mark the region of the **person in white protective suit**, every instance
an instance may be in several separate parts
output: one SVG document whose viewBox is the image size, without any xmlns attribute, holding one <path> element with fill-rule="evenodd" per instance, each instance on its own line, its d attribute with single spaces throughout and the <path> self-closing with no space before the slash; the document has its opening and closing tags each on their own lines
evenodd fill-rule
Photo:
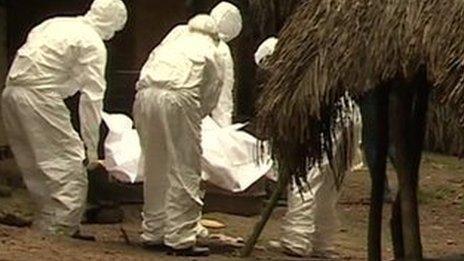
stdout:
<svg viewBox="0 0 464 261">
<path fill-rule="evenodd" d="M 93 166 L 97 161 L 97 147 L 106 82 L 104 77 L 107 55 L 103 40 L 110 40 L 116 31 L 122 30 L 127 20 L 127 10 L 122 0 L 95 0 L 86 15 L 75 17 L 58 17 L 46 20 L 34 28 L 29 34 L 26 42 L 18 51 L 7 76 L 6 87 L 2 95 L 2 112 L 9 143 L 23 176 L 25 184 L 38 206 L 38 212 L 34 225 L 44 233 L 67 235 L 85 239 L 79 232 L 80 221 L 85 207 L 87 192 L 87 183 L 86 162 Z M 79 107 L 82 141 L 72 126 L 69 111 L 62 100 L 78 92 L 82 94 Z"/>
<path fill-rule="evenodd" d="M 338 256 L 334 250 L 334 238 L 339 227 L 339 222 L 337 216 L 336 205 L 339 195 L 335 185 L 334 176 L 328 162 L 327 156 L 325 156 L 321 163 L 316 165 L 311 168 L 308 174 L 306 189 L 300 193 L 296 184 L 291 184 L 288 193 L 288 207 L 282 227 L 283 234 L 279 241 L 270 241 L 271 246 L 277 247 L 283 250 L 283 252 L 289 255 L 303 257 L 307 256 L 327 258 L 337 258 Z M 255 54 L 255 62 L 265 71 L 268 58 L 272 54 L 279 39 L 271 36 L 260 45 Z M 354 127 L 353 136 L 354 144 L 360 140 L 360 114 L 359 109 L 351 100 L 344 105 L 347 109 L 343 113 L 354 123 L 348 127 Z M 341 128 L 347 127 L 341 125 L 341 121 L 337 121 L 337 130 L 333 137 L 334 143 L 334 158 L 337 159 L 337 140 L 340 140 Z M 352 155 L 354 155 L 356 147 L 352 149 Z"/>
<path fill-rule="evenodd" d="M 231 4 L 224 2 L 220 11 L 213 16 L 205 15 L 197 15 L 189 21 L 187 26 L 176 27 L 153 51 L 143 67 L 138 81 L 134 112 L 135 125 L 140 137 L 144 166 L 144 206 L 141 238 L 146 245 L 168 246 L 172 255 L 209 255 L 209 249 L 205 247 L 198 247 L 196 243 L 197 237 L 207 237 L 207 230 L 199 224 L 201 216 L 203 192 L 200 187 L 201 175 L 201 120 L 210 113 L 217 105 L 224 77 L 224 61 L 219 48 L 222 39 L 230 40 L 237 36 L 241 29 L 241 16 L 239 10 Z"/>
<path fill-rule="evenodd" d="M 221 40 L 219 46 L 219 51 L 224 61 L 224 71 L 223 84 L 219 100 L 217 105 L 211 113 L 211 116 L 216 122 L 221 127 L 232 125 L 233 101 L 234 73 L 234 64 L 230 49 L 227 43 L 236 37 L 241 30 L 242 24 L 241 16 L 236 16 L 237 9 L 235 9 L 233 5 L 227 2 L 221 2 L 214 7 L 210 13 L 211 17 L 218 23 L 219 36 Z M 236 10 L 233 12 L 228 10 Z"/>
</svg>

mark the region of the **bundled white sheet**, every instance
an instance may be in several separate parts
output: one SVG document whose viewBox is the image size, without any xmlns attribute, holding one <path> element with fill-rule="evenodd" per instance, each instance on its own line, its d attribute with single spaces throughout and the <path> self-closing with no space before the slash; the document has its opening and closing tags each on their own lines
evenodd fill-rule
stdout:
<svg viewBox="0 0 464 261">
<path fill-rule="evenodd" d="M 246 124 L 235 124 L 221 128 L 211 117 L 206 117 L 202 123 L 202 146 L 203 150 L 202 165 L 202 178 L 207 181 L 217 186 L 232 192 L 242 192 L 259 179 L 271 171 L 272 163 L 270 157 L 262 159 L 259 165 L 256 160 L 258 149 L 256 138 L 245 132 L 238 130 Z"/>
<path fill-rule="evenodd" d="M 259 164 L 256 162 L 257 144 L 257 139 L 245 132 L 238 130 L 246 124 L 236 124 L 224 127 L 220 127 L 212 118 L 206 117 L 202 123 L 202 146 L 203 150 L 202 165 L 202 179 L 214 185 L 231 192 L 242 192 L 262 177 L 271 171 L 272 161 L 269 157 L 263 158 Z M 125 115 L 121 114 L 112 114 L 104 113 L 103 118 L 108 127 L 109 131 L 104 144 L 105 159 L 103 163 L 108 172 L 114 177 L 120 181 L 133 183 L 143 181 L 143 176 L 142 169 L 140 141 L 131 119 Z"/>
<path fill-rule="evenodd" d="M 139 170 L 141 155 L 141 150 L 138 133 L 133 127 L 133 122 L 129 117 L 123 114 L 113 114 L 103 113 L 102 118 L 108 127 L 109 131 L 104 143 L 104 151 L 105 157 L 103 164 L 108 172 L 119 181 L 127 183 L 132 183 L 142 181 L 142 176 Z"/>
</svg>

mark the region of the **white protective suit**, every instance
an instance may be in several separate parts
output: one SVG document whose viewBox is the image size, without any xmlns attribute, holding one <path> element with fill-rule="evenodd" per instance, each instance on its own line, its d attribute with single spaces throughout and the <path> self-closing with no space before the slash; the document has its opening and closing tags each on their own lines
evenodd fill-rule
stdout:
<svg viewBox="0 0 464 261">
<path fill-rule="evenodd" d="M 303 192 L 303 199 L 296 185 L 294 185 L 289 189 L 288 196 L 288 207 L 282 227 L 283 234 L 280 240 L 281 245 L 287 251 L 302 256 L 315 255 L 330 256 L 334 249 L 334 240 L 340 224 L 337 215 L 336 206 L 339 196 L 334 180 L 334 174 L 325 156 L 320 165 L 316 164 L 308 173 L 308 186 L 307 190 Z M 342 137 L 342 128 L 352 129 L 348 132 L 351 136 L 350 139 L 354 144 L 358 145 L 361 138 L 360 132 L 361 118 L 358 106 L 350 99 L 345 105 L 344 117 L 349 117 L 349 126 L 343 126 L 341 121 L 337 122 L 336 131 L 332 138 L 334 145 L 333 151 L 334 161 L 341 160 L 341 153 L 345 152 L 340 149 Z M 359 148 L 358 146 L 352 146 L 350 152 L 352 167 L 356 162 L 356 153 Z"/>
<path fill-rule="evenodd" d="M 211 116 L 218 125 L 222 127 L 228 126 L 232 124 L 233 108 L 233 98 L 234 76 L 234 64 L 230 49 L 226 42 L 222 41 L 219 44 L 219 53 L 223 58 L 224 64 L 223 68 L 224 68 L 223 76 L 224 74 L 223 83 L 220 95 L 217 106 L 213 110 L 211 113 Z"/>
<path fill-rule="evenodd" d="M 218 46 L 218 51 L 223 61 L 222 71 L 223 77 L 223 82 L 218 102 L 216 106 L 211 113 L 211 117 L 222 127 L 227 126 L 232 124 L 233 104 L 233 97 L 234 75 L 234 65 L 233 60 L 230 49 L 228 45 L 225 41 L 221 39 Z M 163 45 L 176 39 L 187 31 L 188 31 L 188 25 L 179 25 L 169 32 L 169 33 L 163 40 L 159 46 Z"/>
<path fill-rule="evenodd" d="M 215 108 L 219 97 L 223 80 L 224 63 L 218 49 L 219 42 L 218 25 L 209 15 L 198 15 L 191 19 L 186 30 L 178 26 L 153 51 L 142 69 L 137 86 L 137 92 L 134 108 L 135 124 L 140 137 L 144 164 L 144 203 L 142 230 L 142 240 L 148 244 L 165 244 L 176 249 L 188 248 L 195 244 L 197 236 L 205 236 L 208 232 L 199 225 L 201 214 L 203 192 L 200 188 L 201 174 L 201 120 Z M 236 15 L 241 16 L 237 9 Z"/>
<path fill-rule="evenodd" d="M 264 61 L 265 63 L 264 59 L 268 58 L 274 51 L 276 45 L 278 41 L 279 40 L 275 37 L 269 37 L 260 44 L 257 50 L 254 55 L 255 62 L 258 66 L 263 67 Z"/>
<path fill-rule="evenodd" d="M 288 207 L 282 228 L 283 234 L 278 243 L 287 252 L 294 255 L 303 256 L 307 256 L 313 254 L 318 254 L 325 255 L 333 250 L 334 244 L 334 238 L 338 230 L 339 224 L 337 216 L 336 205 L 339 195 L 334 182 L 334 175 L 329 165 L 327 157 L 324 157 L 321 163 L 316 165 L 309 171 L 307 181 L 308 185 L 306 191 L 300 192 L 295 184 L 292 184 L 288 192 Z M 339 120 L 336 127 L 337 131 L 332 138 L 334 145 L 333 151 L 335 161 L 339 156 L 337 148 L 340 143 L 342 132 L 342 128 L 353 128 L 352 135 L 350 138 L 353 144 L 358 144 L 361 137 L 361 118 L 359 108 L 353 101 L 350 100 L 345 106 L 344 117 L 349 117 L 350 126 L 343 126 Z M 255 60 L 259 67 L 265 67 L 266 60 L 273 52 L 278 40 L 274 37 L 270 37 L 261 44 L 255 54 Z M 355 154 L 358 147 L 352 146 L 351 156 Z"/>
<path fill-rule="evenodd" d="M 224 81 L 218 103 L 215 109 L 212 111 L 211 116 L 219 126 L 224 127 L 232 124 L 233 106 L 234 69 L 234 63 L 230 49 L 227 43 L 238 36 L 242 28 L 242 17 L 236 14 L 240 11 L 235 6 L 227 2 L 221 2 L 213 8 L 210 14 L 213 19 L 215 20 L 218 25 L 219 35 L 221 41 L 219 45 L 219 51 L 224 61 Z"/>
<path fill-rule="evenodd" d="M 5 89 L 2 96 L 2 112 L 9 143 L 22 173 L 25 184 L 38 206 L 39 211 L 34 225 L 46 233 L 71 235 L 77 232 L 85 205 L 87 192 L 87 174 L 83 163 L 87 153 L 88 161 L 93 162 L 97 160 L 97 148 L 103 100 L 106 87 L 104 75 L 107 56 L 105 47 L 102 39 L 110 39 L 113 34 L 123 28 L 127 18 L 127 12 L 122 0 L 95 0 L 86 14 L 80 17 L 60 17 L 47 20 L 37 26 L 29 33 L 26 43 L 19 49 L 8 74 Z M 70 113 L 62 100 L 78 91 L 82 93 L 79 108 L 83 143 L 71 124 Z"/>
</svg>

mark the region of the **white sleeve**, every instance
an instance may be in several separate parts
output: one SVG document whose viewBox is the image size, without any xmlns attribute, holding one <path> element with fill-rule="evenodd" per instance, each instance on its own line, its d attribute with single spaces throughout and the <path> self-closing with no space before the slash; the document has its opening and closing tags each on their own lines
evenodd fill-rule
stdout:
<svg viewBox="0 0 464 261">
<path fill-rule="evenodd" d="M 98 155 L 97 153 L 99 137 L 99 132 L 101 121 L 101 116 L 103 109 L 103 99 L 106 88 L 105 71 L 107 55 L 106 50 L 103 44 L 99 45 L 82 47 L 78 59 L 78 64 L 77 68 L 78 72 L 77 81 L 81 87 L 80 91 L 81 95 L 79 107 L 79 111 L 81 134 L 86 147 L 88 160 L 91 162 L 98 160 Z"/>
<path fill-rule="evenodd" d="M 233 106 L 233 89 L 235 80 L 234 77 L 234 64 L 230 49 L 227 43 L 221 41 L 219 48 L 219 52 L 223 59 L 223 82 L 219 99 L 218 104 L 212 112 L 212 118 L 222 127 L 227 126 L 232 124 Z"/>
<path fill-rule="evenodd" d="M 203 118 L 212 112 L 212 111 L 217 105 L 220 94 L 223 81 L 223 62 L 221 57 L 207 57 L 205 61 L 204 70 L 204 75 L 203 82 L 201 90 L 201 103 Z"/>
</svg>

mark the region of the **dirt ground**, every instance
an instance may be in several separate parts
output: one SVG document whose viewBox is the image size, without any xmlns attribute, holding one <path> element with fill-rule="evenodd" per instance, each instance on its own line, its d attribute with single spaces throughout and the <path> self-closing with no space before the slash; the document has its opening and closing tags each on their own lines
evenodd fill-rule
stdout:
<svg viewBox="0 0 464 261">
<path fill-rule="evenodd" d="M 194 258 L 186 259 L 170 257 L 163 253 L 141 248 L 138 238 L 140 231 L 140 206 L 133 205 L 124 207 L 126 218 L 124 224 L 110 225 L 84 225 L 84 232 L 94 234 L 97 238 L 97 242 L 87 242 L 57 237 L 45 237 L 30 229 L 0 225 L 0 260 L 168 260 L 239 260 L 236 249 L 217 246 L 212 248 L 213 255 L 207 258 Z M 455 158 L 426 154 L 422 166 L 420 194 L 420 208 L 423 244 L 425 256 L 432 260 L 464 260 L 464 163 Z M 366 171 L 359 171 L 347 177 L 338 206 L 342 224 L 337 241 L 337 247 L 344 260 L 366 260 L 366 223 L 367 219 L 369 180 Z M 250 260 L 303 260 L 288 257 L 266 247 L 269 240 L 279 238 L 281 221 L 286 208 L 279 208 L 275 212 L 271 220 L 266 227 L 257 247 Z M 254 217 L 248 218 L 216 213 L 207 213 L 206 217 L 222 221 L 228 226 L 224 229 L 212 231 L 214 233 L 222 233 L 230 236 L 246 238 L 258 218 Z M 31 215 L 27 210 L 32 207 L 25 190 L 15 190 L 12 197 L 0 199 L 0 213 L 19 212 L 23 215 Z M 385 207 L 384 220 L 383 260 L 392 260 L 392 250 L 388 227 L 390 204 Z M 394 173 L 389 173 L 390 182 L 396 187 Z"/>
</svg>

